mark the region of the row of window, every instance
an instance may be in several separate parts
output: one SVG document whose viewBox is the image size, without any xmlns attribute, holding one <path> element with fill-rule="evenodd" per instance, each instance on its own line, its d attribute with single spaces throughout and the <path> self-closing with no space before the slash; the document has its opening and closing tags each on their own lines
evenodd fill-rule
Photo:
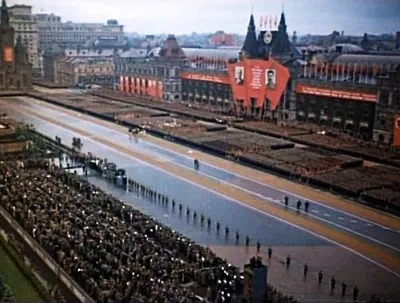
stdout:
<svg viewBox="0 0 400 303">
<path fill-rule="evenodd" d="M 207 90 L 214 91 L 212 90 L 225 91 L 230 91 L 231 89 L 230 85 L 217 83 L 203 81 L 189 80 L 183 80 L 182 83 L 183 87 L 187 87 L 188 89 L 192 89 L 196 88 L 197 89 Z"/>
<path fill-rule="evenodd" d="M 352 120 L 358 116 L 361 122 L 369 122 L 372 118 L 373 112 L 367 109 L 359 110 L 355 111 L 355 110 L 337 107 L 331 108 L 329 111 L 328 107 L 317 108 L 317 107 L 310 105 L 307 107 L 303 102 L 298 102 L 296 106 L 297 111 L 304 111 L 313 114 L 317 116 L 323 116 L 340 117 L 345 119 Z"/>
<path fill-rule="evenodd" d="M 156 76 L 169 78 L 170 77 L 180 77 L 180 72 L 178 69 L 162 67 L 148 67 L 144 68 L 142 67 L 138 67 L 134 65 L 122 64 L 117 64 L 115 65 L 117 73 L 118 72 L 124 72 L 142 75 Z"/>
<path fill-rule="evenodd" d="M 86 69 L 88 68 L 83 69 L 79 68 L 78 71 L 80 73 L 86 73 L 90 72 L 88 73 L 103 72 L 109 72 L 113 71 L 114 68 L 112 67 L 107 67 L 103 68 L 98 68 Z"/>
</svg>

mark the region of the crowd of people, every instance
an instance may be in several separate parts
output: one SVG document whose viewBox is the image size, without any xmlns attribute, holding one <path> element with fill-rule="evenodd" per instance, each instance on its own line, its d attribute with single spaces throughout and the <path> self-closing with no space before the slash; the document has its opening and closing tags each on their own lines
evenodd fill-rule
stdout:
<svg viewBox="0 0 400 303">
<path fill-rule="evenodd" d="M 78 176 L 67 172 L 54 166 L 52 162 L 43 158 L 29 158 L 24 160 L 15 161 L 11 160 L 0 162 L 0 184 L 5 184 L 0 189 L 2 195 L 1 204 L 25 229 L 96 302 L 192 302 L 200 299 L 195 293 L 211 302 L 242 302 L 243 278 L 236 267 L 218 257 L 208 248 L 197 245 L 189 239 L 152 219 L 102 191 Z M 296 302 L 269 287 L 267 302 Z"/>
<path fill-rule="evenodd" d="M 5 282 L 2 276 L 0 274 L 0 302 L 3 303 L 15 303 L 16 301 L 13 293 L 11 289 Z"/>
</svg>

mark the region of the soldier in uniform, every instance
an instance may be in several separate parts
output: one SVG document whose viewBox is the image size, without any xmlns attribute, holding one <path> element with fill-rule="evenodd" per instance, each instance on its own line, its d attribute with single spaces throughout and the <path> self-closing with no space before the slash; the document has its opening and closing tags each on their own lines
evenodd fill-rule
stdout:
<svg viewBox="0 0 400 303">
<path fill-rule="evenodd" d="M 335 288 L 336 282 L 334 275 L 331 279 L 331 283 L 330 284 L 331 288 L 331 292 L 333 292 Z"/>
<path fill-rule="evenodd" d="M 321 271 L 319 271 L 318 276 L 318 284 L 320 285 L 322 282 L 323 276 L 323 272 Z"/>
<path fill-rule="evenodd" d="M 306 262 L 303 267 L 303 277 L 306 278 L 308 271 L 308 266 Z"/>
<path fill-rule="evenodd" d="M 355 288 L 353 290 L 353 300 L 356 301 L 357 300 L 359 291 L 357 286 L 355 286 Z"/>
<path fill-rule="evenodd" d="M 347 285 L 345 282 L 342 282 L 342 297 L 344 297 L 346 293 Z"/>
<path fill-rule="evenodd" d="M 308 212 L 309 206 L 310 205 L 309 201 L 305 201 L 305 212 Z"/>
<path fill-rule="evenodd" d="M 298 200 L 297 203 L 297 210 L 300 210 L 301 208 L 301 204 L 302 204 L 301 200 Z"/>
<path fill-rule="evenodd" d="M 288 196 L 285 196 L 284 200 L 285 206 L 288 206 L 289 202 L 289 200 Z"/>
</svg>

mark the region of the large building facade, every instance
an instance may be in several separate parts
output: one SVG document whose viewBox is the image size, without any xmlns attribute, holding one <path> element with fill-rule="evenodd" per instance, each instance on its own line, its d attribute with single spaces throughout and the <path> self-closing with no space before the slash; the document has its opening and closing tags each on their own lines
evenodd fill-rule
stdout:
<svg viewBox="0 0 400 303">
<path fill-rule="evenodd" d="M 25 46 L 23 45 L 21 36 L 18 36 L 15 44 L 15 32 L 13 27 L 11 27 L 9 12 L 5 0 L 2 0 L 1 13 L 0 36 L 0 90 L 24 90 L 32 88 L 32 66 L 29 61 L 28 55 Z"/>
<path fill-rule="evenodd" d="M 235 76 L 230 69 L 237 61 L 249 63 L 249 72 L 245 87 L 248 88 L 254 84 L 251 65 L 258 59 L 264 74 L 258 81 L 265 81 L 266 63 L 274 61 L 277 69 L 283 67 L 278 61 L 268 60 L 271 53 L 282 61 L 291 59 L 292 46 L 289 41 L 286 31 L 285 17 L 283 13 L 278 29 L 268 32 L 272 39 L 268 43 L 264 42 L 264 37 L 268 31 L 263 29 L 257 38 L 256 34 L 253 15 L 251 17 L 245 43 L 242 48 L 210 49 L 180 48 L 174 37 L 169 37 L 163 46 L 154 48 L 139 58 L 122 54 L 116 61 L 116 71 L 120 79 L 120 89 L 127 92 L 145 94 L 154 97 L 161 95 L 166 100 L 182 100 L 228 112 L 236 111 L 238 115 L 249 115 L 251 110 L 251 96 L 243 96 L 242 89 L 236 90 Z M 257 97 L 262 99 L 257 106 L 257 111 L 260 116 L 266 100 L 266 90 L 261 88 L 265 87 L 265 82 L 261 87 L 253 89 L 253 95 L 259 93 Z M 156 96 L 152 88 L 155 83 L 157 90 Z M 275 108 L 267 110 L 271 113 Z M 160 86 L 163 90 L 160 95 Z"/>
<path fill-rule="evenodd" d="M 55 61 L 55 80 L 54 82 L 63 86 L 67 86 L 72 87 L 78 85 L 91 85 L 95 84 L 109 87 L 113 87 L 115 81 L 114 74 L 114 64 L 112 58 L 106 58 L 102 57 L 94 58 L 87 58 L 65 57 Z"/>
<path fill-rule="evenodd" d="M 115 60 L 117 75 L 120 79 L 120 90 L 126 92 L 171 100 L 179 100 L 246 118 L 270 121 L 277 123 L 291 123 L 310 124 L 323 129 L 329 129 L 348 133 L 354 136 L 387 144 L 400 145 L 400 137 L 396 142 L 396 125 L 400 112 L 398 105 L 399 87 L 398 71 L 400 67 L 400 55 L 376 52 L 368 53 L 356 45 L 343 43 L 326 48 L 310 46 L 294 47 L 288 38 L 285 14 L 282 12 L 280 20 L 275 29 L 260 28 L 257 32 L 253 16 L 251 16 L 245 40 L 241 49 L 180 49 L 183 55 L 172 60 L 164 55 L 169 52 L 166 46 L 142 54 L 140 58 L 132 56 L 121 56 Z"/>
<path fill-rule="evenodd" d="M 375 118 L 373 136 L 374 141 L 390 144 L 394 144 L 396 146 L 400 146 L 400 63 L 385 75 L 377 78 L 378 95 L 375 112 Z"/>
<path fill-rule="evenodd" d="M 60 79 L 71 79 L 70 76 L 63 77 L 62 75 L 64 66 L 66 69 L 71 63 L 94 65 L 100 64 L 107 65 L 97 71 L 97 67 L 93 67 L 96 72 L 85 73 L 84 70 L 92 71 L 92 67 L 82 68 L 80 69 L 84 72 L 80 73 L 78 67 L 78 73 L 82 74 L 77 78 L 86 79 L 81 83 L 90 84 L 95 84 L 113 86 L 115 79 L 114 74 L 111 80 L 110 71 L 114 72 L 113 58 L 124 51 L 121 49 L 89 49 L 85 48 L 63 49 L 56 45 L 52 45 L 52 47 L 47 49 L 43 54 L 43 62 L 44 80 L 52 82 L 62 83 Z M 81 82 L 73 80 L 69 81 L 61 80 L 63 85 L 72 86 Z M 66 75 L 71 75 L 71 71 L 66 71 Z M 87 73 L 87 77 L 83 75 Z M 99 80 L 99 84 L 95 82 Z M 111 63 L 112 68 L 109 67 Z"/>
<path fill-rule="evenodd" d="M 182 91 L 182 79 L 181 75 L 185 62 L 185 54 L 178 44 L 174 36 L 169 36 L 163 46 L 154 48 L 149 51 L 143 50 L 133 51 L 129 51 L 120 55 L 115 58 L 116 70 L 117 75 L 120 79 L 119 90 L 141 95 L 145 95 L 156 98 L 162 98 L 166 100 L 180 100 Z"/>
<path fill-rule="evenodd" d="M 44 51 L 53 44 L 56 44 L 65 48 L 69 47 L 84 46 L 88 43 L 94 43 L 98 40 L 112 40 L 116 44 L 124 42 L 124 29 L 123 25 L 119 25 L 116 20 L 108 20 L 106 24 L 98 23 L 86 23 L 62 22 L 61 17 L 53 14 L 33 14 L 33 20 L 37 22 L 39 35 L 39 48 Z"/>
<path fill-rule="evenodd" d="M 27 50 L 28 56 L 29 61 L 33 68 L 33 72 L 36 74 L 40 74 L 41 68 L 38 51 L 39 36 L 38 32 L 37 23 L 33 20 L 32 11 L 32 7 L 25 5 L 16 5 L 9 7 L 10 21 L 11 27 L 13 27 L 15 31 L 15 43 L 18 36 L 20 36 L 23 44 Z"/>
</svg>

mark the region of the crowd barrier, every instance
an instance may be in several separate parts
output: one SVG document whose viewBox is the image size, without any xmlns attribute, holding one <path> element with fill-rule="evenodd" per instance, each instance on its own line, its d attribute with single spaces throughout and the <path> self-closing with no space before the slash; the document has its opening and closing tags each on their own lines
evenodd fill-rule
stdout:
<svg viewBox="0 0 400 303">
<path fill-rule="evenodd" d="M 60 267 L 48 254 L 44 249 L 39 246 L 36 242 L 6 211 L 1 205 L 0 207 L 0 214 L 3 220 L 5 220 L 15 231 L 24 241 L 36 254 L 57 276 L 72 293 L 78 298 L 81 303 L 95 303 L 95 301 Z"/>
</svg>

